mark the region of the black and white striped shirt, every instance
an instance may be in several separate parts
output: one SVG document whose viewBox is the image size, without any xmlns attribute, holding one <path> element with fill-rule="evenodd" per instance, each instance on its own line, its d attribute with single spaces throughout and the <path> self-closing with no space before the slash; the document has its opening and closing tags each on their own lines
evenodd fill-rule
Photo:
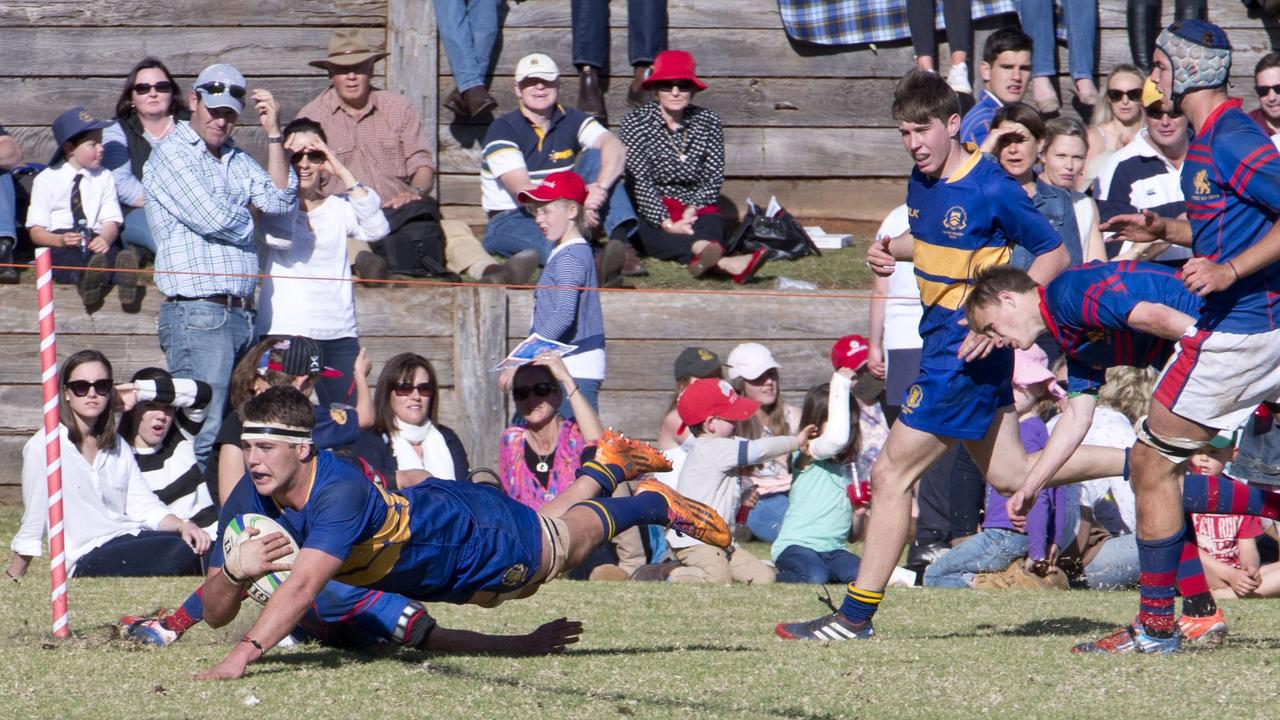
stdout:
<svg viewBox="0 0 1280 720">
<path fill-rule="evenodd" d="M 202 426 L 211 397 L 211 388 L 206 383 L 188 379 L 177 378 L 135 381 L 140 402 L 154 402 L 169 405 L 177 409 L 173 425 L 160 445 L 154 448 L 133 448 L 138 466 L 149 487 L 174 515 L 194 522 L 212 533 L 217 529 L 218 509 L 213 502 L 194 453 L 193 439 Z"/>
</svg>

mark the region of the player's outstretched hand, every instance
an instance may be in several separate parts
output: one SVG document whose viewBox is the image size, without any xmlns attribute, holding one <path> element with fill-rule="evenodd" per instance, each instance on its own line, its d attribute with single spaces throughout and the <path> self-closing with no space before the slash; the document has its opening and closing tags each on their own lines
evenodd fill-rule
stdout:
<svg viewBox="0 0 1280 720">
<path fill-rule="evenodd" d="M 515 649 L 518 653 L 536 655 L 562 653 L 567 646 L 578 642 L 582 631 L 582 621 L 569 621 L 565 616 L 545 623 L 530 633 L 519 637 L 515 645 Z"/>
<path fill-rule="evenodd" d="M 1229 288 L 1237 280 L 1237 274 L 1233 266 L 1230 262 L 1220 264 L 1203 257 L 1196 257 L 1188 260 L 1182 268 L 1181 277 L 1188 290 L 1201 297 Z"/>
<path fill-rule="evenodd" d="M 988 356 L 994 348 L 1000 347 L 1000 343 L 992 338 L 970 331 L 962 343 L 958 351 L 957 356 L 964 361 L 968 362 Z"/>
<path fill-rule="evenodd" d="M 1100 224 L 1099 229 L 1104 232 L 1113 232 L 1115 240 L 1137 243 L 1147 243 L 1164 239 L 1166 235 L 1166 224 L 1163 218 L 1148 210 L 1143 210 L 1138 213 L 1120 214 Z"/>
<path fill-rule="evenodd" d="M 896 261 L 889 248 L 891 239 L 887 236 L 880 236 L 868 246 L 866 263 L 874 274 L 883 277 L 891 277 L 894 271 Z"/>
<path fill-rule="evenodd" d="M 198 680 L 202 681 L 221 680 L 233 680 L 241 678 L 244 674 L 245 666 L 229 657 L 205 671 L 194 676 Z"/>
</svg>

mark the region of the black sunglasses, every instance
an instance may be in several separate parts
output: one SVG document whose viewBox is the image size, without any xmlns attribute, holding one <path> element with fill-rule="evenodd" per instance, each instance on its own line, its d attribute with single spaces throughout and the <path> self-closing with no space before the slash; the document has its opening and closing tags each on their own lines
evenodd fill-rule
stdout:
<svg viewBox="0 0 1280 720">
<path fill-rule="evenodd" d="M 1118 102 L 1127 97 L 1130 101 L 1137 102 L 1141 100 L 1142 92 L 1141 88 L 1128 90 L 1108 89 L 1107 92 L 1108 99 L 1112 102 Z"/>
<path fill-rule="evenodd" d="M 196 87 L 197 91 L 210 95 L 229 94 L 234 98 L 238 100 L 242 100 L 246 93 L 245 88 L 237 85 L 231 85 L 221 82 L 209 82 Z"/>
<path fill-rule="evenodd" d="M 106 396 L 111 393 L 113 387 L 113 383 L 111 379 L 101 379 L 92 382 L 84 380 L 73 380 L 65 383 L 66 388 L 70 390 L 72 394 L 78 397 L 86 397 L 91 389 L 99 396 Z"/>
<path fill-rule="evenodd" d="M 294 153 L 291 157 L 291 162 L 296 163 L 300 161 L 305 157 L 309 161 L 314 164 L 324 164 L 328 158 L 324 152 L 317 150 L 311 150 L 309 151 L 302 151 Z"/>
<path fill-rule="evenodd" d="M 677 88 L 682 92 L 687 93 L 691 93 L 697 88 L 691 81 L 668 81 L 664 82 L 656 83 L 655 86 L 659 91 L 670 92 L 673 88 Z"/>
<path fill-rule="evenodd" d="M 1182 117 L 1183 113 L 1180 111 L 1168 111 L 1157 108 L 1154 109 L 1150 108 L 1146 110 L 1146 112 L 1148 117 L 1157 120 L 1162 120 L 1167 116 L 1171 119 L 1177 119 Z"/>
<path fill-rule="evenodd" d="M 1280 94 L 1280 85 L 1272 85 L 1268 86 L 1258 85 L 1254 87 L 1256 93 L 1259 98 L 1265 97 L 1273 92 Z"/>
<path fill-rule="evenodd" d="M 168 81 L 160 81 L 156 83 L 135 83 L 132 88 L 133 92 L 139 95 L 148 95 L 153 89 L 160 94 L 167 94 L 173 92 L 173 84 Z"/>
<path fill-rule="evenodd" d="M 546 382 L 540 382 L 530 386 L 513 388 L 512 392 L 513 396 L 516 400 L 525 400 L 532 394 L 541 397 L 546 397 L 552 394 L 558 390 L 557 384 Z"/>
<path fill-rule="evenodd" d="M 397 396 L 406 397 L 410 395 L 415 389 L 421 397 L 430 397 L 434 391 L 430 383 L 426 383 L 414 384 L 405 382 L 401 382 L 392 386 L 392 390 Z"/>
</svg>

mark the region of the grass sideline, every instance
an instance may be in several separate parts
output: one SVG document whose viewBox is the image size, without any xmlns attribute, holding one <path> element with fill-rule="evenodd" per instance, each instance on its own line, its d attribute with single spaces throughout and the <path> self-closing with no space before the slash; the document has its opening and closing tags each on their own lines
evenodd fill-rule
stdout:
<svg viewBox="0 0 1280 720">
<path fill-rule="evenodd" d="M 0 587 L 0 702 L 12 718 L 261 717 L 271 714 L 315 720 L 358 717 L 525 718 L 769 718 L 800 720 L 865 717 L 924 718 L 1052 717 L 1101 718 L 1260 715 L 1280 644 L 1272 622 L 1275 604 L 1262 601 L 1232 603 L 1227 609 L 1234 636 L 1223 649 L 1165 657 L 1071 656 L 1068 645 L 1098 635 L 1133 617 L 1135 593 L 893 590 L 877 620 L 880 641 L 840 644 L 787 642 L 772 636 L 774 622 L 812 618 L 823 612 L 811 586 L 703 587 L 643 583 L 553 582 L 532 598 L 493 609 L 433 605 L 433 613 L 447 626 L 506 633 L 528 631 L 541 622 L 563 615 L 584 620 L 586 635 L 568 654 L 550 658 L 515 658 L 398 652 L 380 656 L 345 653 L 314 646 L 273 651 L 240 682 L 196 683 L 189 675 L 218 661 L 249 624 L 246 616 L 224 631 L 198 627 L 172 648 L 157 651 L 110 639 L 110 625 L 120 613 L 176 604 L 194 587 L 191 579 L 76 580 L 70 588 L 73 640 L 57 642 L 49 634 L 47 563 L 38 562 L 22 584 Z M 11 538 L 19 518 L 16 508 L 0 508 L 0 536 Z"/>
</svg>

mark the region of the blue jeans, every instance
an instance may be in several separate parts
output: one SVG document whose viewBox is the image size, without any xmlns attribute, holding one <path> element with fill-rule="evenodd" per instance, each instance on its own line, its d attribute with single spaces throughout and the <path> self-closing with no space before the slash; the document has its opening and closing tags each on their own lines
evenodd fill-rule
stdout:
<svg viewBox="0 0 1280 720">
<path fill-rule="evenodd" d="M 1006 569 L 1014 560 L 1027 556 L 1028 540 L 1026 535 L 1011 530 L 990 528 L 981 531 L 928 566 L 924 576 L 924 586 L 929 587 L 956 588 L 971 588 L 976 574 L 984 572 L 997 572 Z"/>
<path fill-rule="evenodd" d="M 508 257 L 529 249 L 538 250 L 540 257 L 540 264 L 544 265 L 555 246 L 541 231 L 530 214 L 523 208 L 502 212 L 489 219 L 484 235 L 483 245 L 486 251 L 499 256 Z M 604 232 L 610 235 L 621 225 L 630 222 L 634 233 L 636 214 L 620 178 L 614 185 L 602 210 Z M 600 150 L 588 149 L 580 154 L 574 169 L 588 184 L 594 181 L 600 170 Z"/>
<path fill-rule="evenodd" d="M 16 196 L 12 176 L 7 172 L 0 172 L 0 237 L 6 237 L 16 240 Z"/>
<path fill-rule="evenodd" d="M 168 369 L 175 377 L 197 379 L 208 383 L 213 390 L 207 418 L 194 440 L 195 455 L 202 468 L 215 440 L 227 407 L 231 374 L 237 360 L 250 346 L 254 337 L 254 312 L 238 308 L 229 308 L 210 301 L 161 302 L 158 320 L 158 335 Z"/>
<path fill-rule="evenodd" d="M 780 530 L 783 518 L 789 505 L 788 493 L 780 492 L 760 496 L 756 505 L 748 514 L 746 524 L 756 538 L 764 542 L 772 543 L 777 537 Z"/>
<path fill-rule="evenodd" d="M 589 65 L 598 69 L 607 67 L 606 59 L 609 48 L 609 0 L 572 0 L 571 7 L 572 29 L 572 63 L 577 66 Z M 628 0 L 629 61 L 631 65 L 652 63 L 657 54 L 666 49 L 667 8 L 665 0 Z"/>
<path fill-rule="evenodd" d="M 1257 417 L 1251 415 L 1243 428 L 1237 453 L 1227 467 L 1228 474 L 1232 477 L 1245 482 L 1274 486 L 1280 485 L 1280 419 L 1274 418 L 1259 424 Z"/>
<path fill-rule="evenodd" d="M 603 381 L 596 379 L 589 379 L 575 378 L 574 380 L 581 394 L 586 398 L 593 409 L 598 413 L 598 394 Z M 575 416 L 569 398 L 565 396 L 558 410 L 558 414 L 565 419 L 573 419 Z"/>
<path fill-rule="evenodd" d="M 185 542 L 177 532 L 167 532 L 143 530 L 137 535 L 123 535 L 113 539 L 86 554 L 77 561 L 74 571 L 76 577 L 130 577 L 198 575 L 202 573 L 201 559 Z"/>
<path fill-rule="evenodd" d="M 1131 589 L 1138 586 L 1139 578 L 1138 550 L 1136 542 L 1136 534 L 1131 533 L 1108 539 L 1102 546 L 1098 553 L 1084 569 L 1084 578 L 1092 590 L 1116 590 Z"/>
<path fill-rule="evenodd" d="M 797 545 L 791 545 L 782 550 L 775 562 L 777 573 L 776 581 L 782 583 L 798 583 L 821 584 L 830 582 L 850 583 L 855 581 L 860 565 L 860 557 L 843 549 L 825 552 L 819 552 Z"/>
<path fill-rule="evenodd" d="M 1096 0 L 1062 0 L 1063 13 L 1067 28 L 1069 53 L 1068 57 L 1069 71 L 1073 79 L 1093 78 L 1095 71 L 1094 61 L 1097 39 L 1098 8 Z M 1022 28 L 1033 39 L 1032 62 L 1032 76 L 1037 77 L 1053 76 L 1056 72 L 1056 46 L 1054 0 L 1017 0 L 1017 10 Z"/>
<path fill-rule="evenodd" d="M 483 85 L 489 68 L 499 28 L 498 12 L 500 0 L 435 0 L 434 4 L 438 30 L 453 72 L 459 92 Z"/>
<path fill-rule="evenodd" d="M 124 223 L 120 235 L 124 247 L 137 247 L 145 249 L 154 257 L 156 253 L 157 247 L 149 226 L 144 208 L 139 207 L 127 209 L 124 214 Z"/>
<path fill-rule="evenodd" d="M 316 340 L 322 352 L 322 362 L 324 366 L 340 371 L 343 376 L 336 378 L 322 378 L 317 381 L 315 388 L 318 402 L 321 407 L 327 407 L 333 403 L 354 405 L 354 363 L 360 349 L 360 339 L 353 337 L 330 340 Z"/>
</svg>

